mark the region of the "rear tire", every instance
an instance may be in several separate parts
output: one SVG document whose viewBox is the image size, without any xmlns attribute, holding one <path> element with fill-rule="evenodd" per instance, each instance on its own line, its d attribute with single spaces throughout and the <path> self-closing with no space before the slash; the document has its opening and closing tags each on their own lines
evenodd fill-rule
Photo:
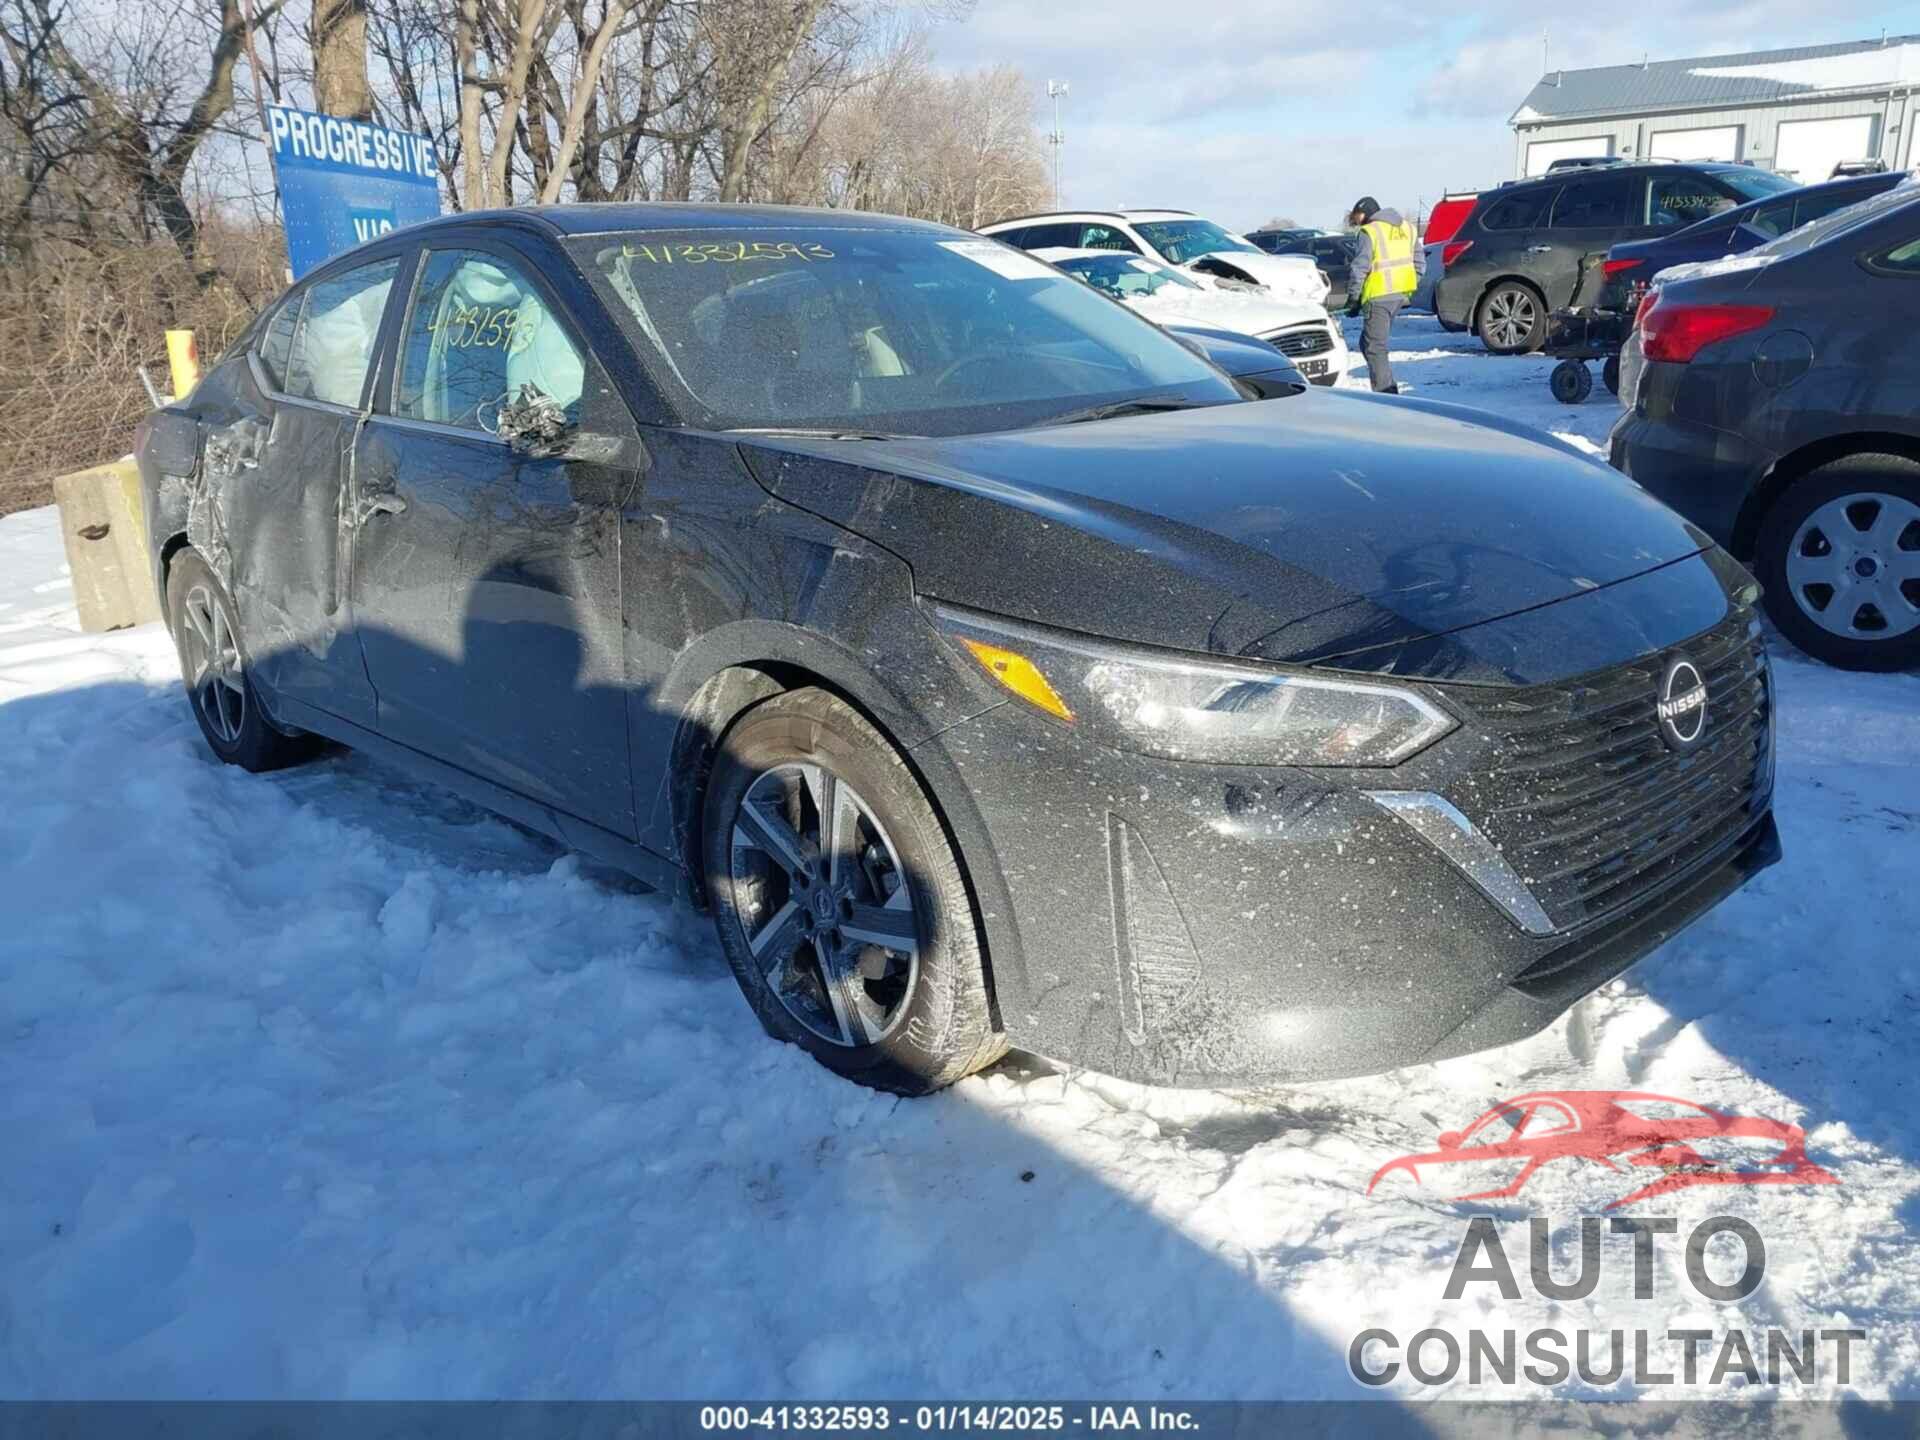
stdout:
<svg viewBox="0 0 1920 1440">
<path fill-rule="evenodd" d="M 1920 664 L 1920 463 L 1897 455 L 1863 454 L 1837 460 L 1807 473 L 1777 498 L 1761 524 L 1755 548 L 1755 569 L 1765 589 L 1765 605 L 1774 624 L 1808 656 L 1840 668 L 1867 671 L 1897 671 Z"/>
<path fill-rule="evenodd" d="M 834 1072 L 873 1088 L 909 1095 L 928 1094 L 984 1067 L 1005 1053 L 1006 1038 L 994 1028 L 980 938 L 965 878 L 933 807 L 898 751 L 854 709 L 822 689 L 802 689 L 777 696 L 745 712 L 721 741 L 703 806 L 703 860 L 719 938 L 744 994 L 768 1033 L 802 1047 Z"/>
<path fill-rule="evenodd" d="M 1504 281 L 1491 288 L 1481 300 L 1476 316 L 1476 330 L 1486 349 L 1496 355 L 1531 353 L 1543 346 L 1547 331 L 1547 311 L 1544 299 L 1532 286 L 1520 281 Z"/>
<path fill-rule="evenodd" d="M 258 773 L 301 763 L 317 753 L 321 742 L 309 735 L 290 736 L 273 727 L 260 706 L 241 641 L 237 607 L 204 558 L 195 550 L 185 549 L 173 559 L 167 576 L 167 617 L 180 659 L 190 707 L 210 749 L 224 762 Z"/>
<path fill-rule="evenodd" d="M 1611 394 L 1617 397 L 1620 392 L 1620 358 L 1616 355 L 1606 357 L 1603 366 L 1602 375 L 1604 385 Z"/>
</svg>

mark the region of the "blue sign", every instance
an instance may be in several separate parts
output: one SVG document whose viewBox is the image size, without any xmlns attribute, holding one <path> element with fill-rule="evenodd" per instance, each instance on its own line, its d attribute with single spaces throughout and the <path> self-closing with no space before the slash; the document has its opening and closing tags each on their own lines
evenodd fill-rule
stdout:
<svg viewBox="0 0 1920 1440">
<path fill-rule="evenodd" d="M 437 216 L 440 212 L 439 174 L 428 138 L 360 121 L 271 105 L 268 120 L 291 267 L 297 279 L 335 254 L 399 227 Z"/>
</svg>

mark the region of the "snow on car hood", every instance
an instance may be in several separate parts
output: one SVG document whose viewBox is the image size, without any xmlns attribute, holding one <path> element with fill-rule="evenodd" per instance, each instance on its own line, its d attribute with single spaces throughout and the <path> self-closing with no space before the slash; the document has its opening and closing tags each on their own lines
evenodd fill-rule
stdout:
<svg viewBox="0 0 1920 1440">
<path fill-rule="evenodd" d="M 1161 325 L 1189 324 L 1228 330 L 1252 336 L 1264 336 L 1284 327 L 1313 322 L 1325 323 L 1327 312 L 1320 303 L 1277 296 L 1272 293 L 1224 289 L 1209 285 L 1199 290 L 1177 289 L 1170 284 L 1154 294 L 1126 296 L 1124 303 Z"/>
<path fill-rule="evenodd" d="M 1327 280 L 1310 257 L 1293 255 L 1279 256 L 1236 250 L 1205 255 L 1177 268 L 1202 277 L 1241 279 L 1261 286 L 1275 298 L 1322 307 L 1329 288 Z"/>
</svg>

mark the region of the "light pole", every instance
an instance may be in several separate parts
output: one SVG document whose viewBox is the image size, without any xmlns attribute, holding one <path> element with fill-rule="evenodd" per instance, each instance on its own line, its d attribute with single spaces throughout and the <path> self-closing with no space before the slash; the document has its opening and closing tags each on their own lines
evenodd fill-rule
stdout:
<svg viewBox="0 0 1920 1440">
<path fill-rule="evenodd" d="M 1060 99 L 1069 93 L 1069 82 L 1049 79 L 1047 83 L 1047 93 L 1053 108 L 1053 129 L 1047 140 L 1053 148 L 1054 190 L 1054 206 L 1057 211 L 1061 205 L 1061 148 L 1065 141 L 1060 124 Z"/>
</svg>

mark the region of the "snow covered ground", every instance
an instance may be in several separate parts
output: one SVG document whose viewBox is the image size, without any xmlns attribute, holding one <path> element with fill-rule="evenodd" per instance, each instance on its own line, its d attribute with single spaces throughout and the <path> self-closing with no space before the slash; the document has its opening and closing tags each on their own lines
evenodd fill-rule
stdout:
<svg viewBox="0 0 1920 1440">
<path fill-rule="evenodd" d="M 399 781 L 350 753 L 267 778 L 213 764 L 189 720 L 167 638 L 155 627 L 97 637 L 78 633 L 53 511 L 0 520 L 0 1313 L 0 1397 L 1334 1397 L 1434 1394 L 1402 1374 L 1377 1393 L 1348 1378 L 1347 1345 L 1362 1328 L 1595 1332 L 1648 1327 L 1657 1369 L 1678 1368 L 1668 1329 L 1858 1328 L 1850 1387 L 1863 1396 L 1920 1398 L 1920 837 L 1920 676 L 1855 677 L 1813 666 L 1779 646 L 1781 866 L 1533 1041 L 1489 1054 L 1352 1082 L 1241 1094 L 1148 1090 L 1019 1058 L 923 1103 L 854 1089 L 758 1031 L 702 918 L 442 793 Z M 1656 1250 L 1654 1297 L 1635 1299 L 1629 1237 L 1606 1235 L 1602 1279 L 1586 1299 L 1544 1300 L 1527 1279 L 1527 1217 L 1551 1219 L 1556 1274 L 1576 1266 L 1579 1222 L 1625 1192 L 1621 1176 L 1571 1161 L 1546 1168 L 1515 1201 L 1452 1205 L 1433 1187 L 1366 1194 L 1374 1169 L 1518 1092 L 1646 1090 L 1801 1124 L 1836 1185 L 1690 1189 L 1635 1209 L 1680 1222 Z M 1544 360 L 1492 360 L 1418 316 L 1402 323 L 1402 379 L 1418 393 L 1488 405 L 1596 443 L 1614 415 L 1603 390 L 1577 411 L 1549 399 Z M 1767 1243 L 1765 1282 L 1743 1301 L 1705 1300 L 1683 1278 L 1683 1241 L 1698 1220 L 1720 1212 L 1748 1219 Z M 1522 1297 L 1442 1294 L 1472 1213 L 1495 1215 Z M 1567 1379 L 1553 1394 L 1627 1397 L 1634 1385 Z M 1537 1386 L 1455 1383 L 1451 1396 L 1539 1394 Z M 1786 1393 L 1835 1393 L 1829 1348 L 1818 1378 Z M 1739 1270 L 1715 1245 L 1716 1278 Z"/>
</svg>

